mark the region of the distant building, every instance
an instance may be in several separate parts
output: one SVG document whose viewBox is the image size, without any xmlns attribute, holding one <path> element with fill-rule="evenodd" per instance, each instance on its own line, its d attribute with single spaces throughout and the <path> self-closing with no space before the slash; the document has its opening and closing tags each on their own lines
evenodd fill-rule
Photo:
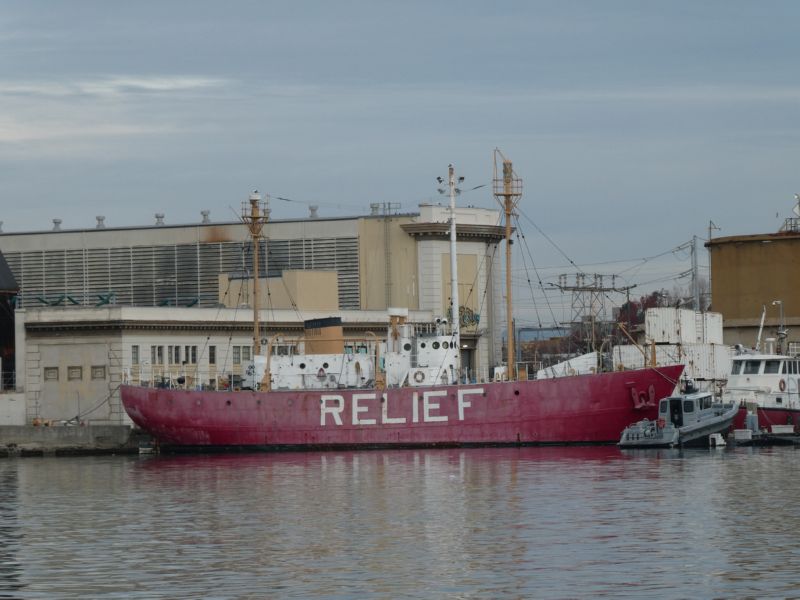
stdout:
<svg viewBox="0 0 800 600">
<path fill-rule="evenodd" d="M 9 389 L 14 389 L 14 375 L 15 371 L 14 354 L 14 317 L 13 313 L 18 292 L 18 284 L 1 251 L 0 253 L 0 392 Z"/>
<path fill-rule="evenodd" d="M 780 318 L 783 312 L 784 325 L 788 332 L 784 351 L 800 354 L 800 287 L 797 276 L 800 271 L 800 229 L 790 226 L 777 233 L 721 237 L 712 239 L 706 246 L 710 252 L 712 307 L 715 312 L 722 313 L 724 320 L 724 341 L 729 344 L 742 344 L 748 347 L 755 346 L 763 308 L 767 307 L 763 338 L 777 338 Z"/>
</svg>

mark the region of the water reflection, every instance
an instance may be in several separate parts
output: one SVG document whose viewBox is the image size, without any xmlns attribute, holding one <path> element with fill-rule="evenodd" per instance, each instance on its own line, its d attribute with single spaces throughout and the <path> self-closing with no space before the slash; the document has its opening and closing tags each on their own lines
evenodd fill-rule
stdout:
<svg viewBox="0 0 800 600">
<path fill-rule="evenodd" d="M 12 564 L 15 580 L 28 582 L 19 592 L 35 597 L 201 598 L 291 597 L 302 598 L 528 598 L 611 596 L 722 597 L 789 595 L 800 561 L 793 535 L 800 521 L 793 499 L 800 490 L 793 451 L 624 451 L 611 447 L 550 447 L 192 456 L 69 458 L 17 461 L 20 479 L 2 489 L 21 488 L 13 497 L 3 496 L 3 507 L 16 505 L 25 518 L 16 522 L 16 534 L 3 537 L 3 563 Z"/>
<path fill-rule="evenodd" d="M 6 461 L 0 465 L 0 599 L 18 598 L 17 592 L 24 587 L 21 581 L 22 568 L 19 561 L 19 550 L 22 537 L 18 517 L 19 504 L 17 496 L 18 490 L 18 478 L 16 468 L 16 461 Z"/>
</svg>

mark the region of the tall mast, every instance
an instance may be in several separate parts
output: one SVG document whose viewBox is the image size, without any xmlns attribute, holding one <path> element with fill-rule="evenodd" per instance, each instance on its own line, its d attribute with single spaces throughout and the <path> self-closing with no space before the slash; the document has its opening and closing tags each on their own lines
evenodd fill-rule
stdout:
<svg viewBox="0 0 800 600">
<path fill-rule="evenodd" d="M 450 163 L 448 174 L 448 180 L 450 200 L 450 259 L 451 281 L 451 330 L 453 337 L 453 341 L 456 345 L 456 357 L 457 361 L 456 368 L 458 372 L 460 369 L 460 307 L 458 285 L 457 258 L 457 242 L 455 200 L 456 195 L 459 191 L 456 186 L 457 181 L 456 179 L 454 166 Z"/>
<path fill-rule="evenodd" d="M 511 222 L 514 210 L 522 194 L 522 180 L 515 175 L 511 161 L 505 158 L 499 149 L 495 149 L 494 172 L 494 196 L 504 211 L 505 217 L 506 271 L 506 307 L 507 329 L 507 364 L 509 380 L 516 379 L 515 364 L 515 338 L 513 314 L 511 267 L 512 258 L 511 253 Z M 502 179 L 498 178 L 498 159 L 502 159 Z"/>
<path fill-rule="evenodd" d="M 267 219 L 267 214 L 266 206 L 257 190 L 249 196 L 249 213 L 245 204 L 242 217 L 251 235 L 253 251 L 253 341 L 254 355 L 261 354 L 259 311 L 259 275 L 260 271 L 259 258 L 259 242 L 264 225 Z"/>
</svg>

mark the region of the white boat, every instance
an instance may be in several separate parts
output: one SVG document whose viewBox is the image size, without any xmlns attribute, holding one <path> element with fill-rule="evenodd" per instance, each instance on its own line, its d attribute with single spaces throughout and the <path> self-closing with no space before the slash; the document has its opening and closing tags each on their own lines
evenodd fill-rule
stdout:
<svg viewBox="0 0 800 600">
<path fill-rule="evenodd" d="M 713 395 L 709 392 L 701 392 L 663 398 L 659 403 L 658 419 L 654 421 L 646 419 L 633 424 L 623 431 L 618 445 L 622 448 L 656 448 L 682 446 L 699 446 L 708 445 L 710 436 L 725 433 L 729 430 L 739 410 L 738 405 L 731 403 L 723 404 L 714 401 Z"/>
</svg>

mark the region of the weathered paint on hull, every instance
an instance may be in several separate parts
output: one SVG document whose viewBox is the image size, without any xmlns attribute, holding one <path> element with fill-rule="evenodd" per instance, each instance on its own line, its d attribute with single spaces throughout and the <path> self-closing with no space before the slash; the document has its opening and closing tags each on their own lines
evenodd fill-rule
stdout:
<svg viewBox="0 0 800 600">
<path fill-rule="evenodd" d="M 334 390 L 247 392 L 200 391 L 123 386 L 121 392 L 123 405 L 133 421 L 156 438 L 162 445 L 217 447 L 349 447 L 580 443 L 616 443 L 623 428 L 643 418 L 655 418 L 658 399 L 671 394 L 683 368 L 679 366 L 541 380 L 423 388 L 395 388 L 384 390 Z"/>
</svg>

